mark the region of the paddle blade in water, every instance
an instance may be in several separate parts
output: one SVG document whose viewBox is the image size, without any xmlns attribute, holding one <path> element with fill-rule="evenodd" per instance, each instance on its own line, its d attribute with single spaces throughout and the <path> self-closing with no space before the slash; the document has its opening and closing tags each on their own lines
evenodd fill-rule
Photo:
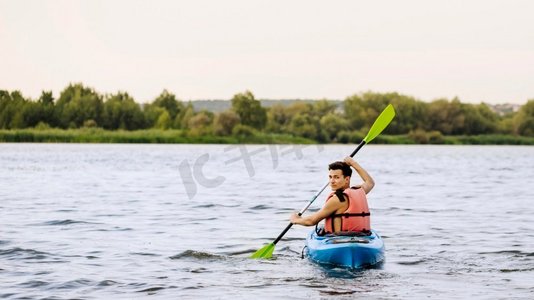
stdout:
<svg viewBox="0 0 534 300">
<path fill-rule="evenodd" d="M 375 121 L 367 135 L 364 139 L 365 142 L 368 143 L 381 133 L 389 124 L 391 122 L 395 115 L 395 111 L 392 105 L 390 103 L 378 117 Z"/>
<path fill-rule="evenodd" d="M 266 245 L 265 246 L 255 252 L 250 258 L 260 259 L 261 258 L 271 258 L 275 247 L 275 244 L 271 243 Z"/>
</svg>

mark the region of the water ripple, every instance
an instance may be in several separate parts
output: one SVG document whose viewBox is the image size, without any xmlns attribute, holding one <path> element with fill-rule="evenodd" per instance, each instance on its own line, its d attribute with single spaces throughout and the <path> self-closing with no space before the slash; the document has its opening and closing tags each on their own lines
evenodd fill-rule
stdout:
<svg viewBox="0 0 534 300">
<path fill-rule="evenodd" d="M 154 256 L 152 257 L 162 256 L 159 254 L 152 253 L 136 252 L 131 252 L 130 254 L 134 255 L 147 256 Z"/>
<path fill-rule="evenodd" d="M 118 284 L 118 282 L 111 280 L 102 280 L 104 281 L 100 281 L 97 285 L 98 286 L 104 287 L 116 285 Z"/>
<path fill-rule="evenodd" d="M 271 209 L 275 208 L 264 204 L 260 204 L 255 206 L 249 208 L 249 209 L 254 210 L 262 210 Z"/>
<path fill-rule="evenodd" d="M 17 247 L 14 248 L 1 250 L 0 251 L 0 257 L 6 257 L 10 259 L 44 259 L 48 258 L 53 255 L 49 253 L 36 250 L 32 249 L 25 249 Z"/>
<path fill-rule="evenodd" d="M 498 271 L 505 273 L 523 272 L 530 272 L 534 271 L 534 268 L 522 268 L 518 269 L 501 269 Z"/>
<path fill-rule="evenodd" d="M 98 223 L 90 222 L 73 220 L 69 219 L 64 219 L 66 220 L 55 220 L 44 222 L 38 225 L 58 226 L 66 225 L 79 224 L 100 224 Z"/>
<path fill-rule="evenodd" d="M 156 287 L 152 287 L 137 291 L 138 292 L 145 292 L 151 294 L 154 292 L 161 290 L 166 288 L 167 287 L 162 287 L 158 286 Z"/>
<path fill-rule="evenodd" d="M 534 252 L 525 252 L 518 250 L 502 250 L 498 251 L 482 252 L 479 252 L 479 254 L 502 254 L 511 255 L 515 257 L 525 257 L 534 256 Z"/>
<path fill-rule="evenodd" d="M 51 283 L 39 280 L 31 280 L 20 284 L 19 285 L 20 287 L 31 288 L 36 288 L 49 285 Z"/>
<path fill-rule="evenodd" d="M 192 258 L 198 260 L 217 260 L 224 259 L 225 257 L 221 255 L 214 254 L 206 252 L 197 251 L 193 250 L 187 250 L 175 255 L 168 257 L 173 260 L 184 259 Z"/>
</svg>

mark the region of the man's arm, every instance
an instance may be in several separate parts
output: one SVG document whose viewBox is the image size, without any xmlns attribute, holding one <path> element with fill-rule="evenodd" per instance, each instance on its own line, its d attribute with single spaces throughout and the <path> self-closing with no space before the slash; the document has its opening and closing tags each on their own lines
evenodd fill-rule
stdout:
<svg viewBox="0 0 534 300">
<path fill-rule="evenodd" d="M 344 162 L 348 164 L 353 168 L 354 168 L 359 175 L 363 180 L 364 181 L 361 185 L 361 189 L 362 187 L 367 195 L 373 188 L 375 184 L 373 178 L 369 175 L 367 171 L 360 166 L 354 159 L 350 157 L 345 157 Z"/>
<path fill-rule="evenodd" d="M 315 225 L 327 217 L 331 215 L 340 208 L 344 205 L 341 203 L 336 195 L 333 195 L 331 199 L 326 202 L 322 209 L 317 212 L 307 216 L 303 217 L 298 215 L 298 213 L 293 213 L 290 218 L 290 223 L 297 224 L 307 226 L 311 226 Z"/>
</svg>

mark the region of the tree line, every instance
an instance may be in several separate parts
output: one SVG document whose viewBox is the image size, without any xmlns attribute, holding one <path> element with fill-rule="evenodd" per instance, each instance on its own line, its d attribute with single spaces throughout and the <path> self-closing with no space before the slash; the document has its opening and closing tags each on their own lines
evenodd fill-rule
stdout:
<svg viewBox="0 0 534 300">
<path fill-rule="evenodd" d="M 508 134 L 534 137 L 534 99 L 530 100 L 517 111 L 502 116 L 491 110 L 488 105 L 463 103 L 458 99 L 437 99 L 431 102 L 424 102 L 413 97 L 395 93 L 381 93 L 367 92 L 347 97 L 340 107 L 332 101 L 320 100 L 312 102 L 295 102 L 289 105 L 276 104 L 269 108 L 263 107 L 250 91 L 236 94 L 231 100 L 231 108 L 218 114 L 205 110 L 195 111 L 191 102 L 180 101 L 173 93 L 165 90 L 150 103 L 140 105 L 126 91 L 103 95 L 82 84 L 71 84 L 62 91 L 57 99 L 48 91 L 43 91 L 38 99 L 27 99 L 18 91 L 0 90 L 0 129 L 51 128 L 69 129 L 74 128 L 102 128 L 107 130 L 172 129 L 180 130 L 191 136 L 252 136 L 258 134 L 284 134 L 311 139 L 320 142 L 359 142 L 381 111 L 390 103 L 396 108 L 397 115 L 386 131 L 389 135 L 405 134 L 422 143 L 438 140 L 444 135 L 463 135 Z"/>
</svg>

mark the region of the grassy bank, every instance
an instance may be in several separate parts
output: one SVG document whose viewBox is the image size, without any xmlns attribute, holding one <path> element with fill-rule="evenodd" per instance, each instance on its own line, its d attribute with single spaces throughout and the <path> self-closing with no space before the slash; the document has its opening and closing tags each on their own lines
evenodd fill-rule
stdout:
<svg viewBox="0 0 534 300">
<path fill-rule="evenodd" d="M 121 130 L 113 131 L 105 130 L 97 128 L 88 128 L 84 129 L 70 129 L 66 130 L 58 129 L 47 129 L 43 130 L 33 129 L 7 130 L 0 130 L 0 142 L 66 143 L 187 143 L 230 144 L 247 143 L 266 144 L 270 143 L 281 144 L 311 144 L 316 142 L 308 139 L 288 135 L 270 134 L 258 134 L 251 136 L 237 136 L 225 137 L 208 135 L 196 136 L 192 135 L 180 130 L 162 130 L 152 129 L 148 130 L 126 131 Z"/>
<path fill-rule="evenodd" d="M 480 135 L 476 136 L 448 136 L 444 138 L 446 144 L 460 144 L 483 145 L 534 145 L 534 137 L 530 137 L 507 135 Z"/>
<path fill-rule="evenodd" d="M 0 130 L 0 142 L 22 142 L 45 143 L 184 143 L 235 144 L 239 143 L 260 144 L 272 143 L 277 144 L 311 144 L 316 142 L 309 139 L 287 135 L 258 133 L 254 135 L 225 137 L 209 135 L 196 136 L 180 130 L 159 130 L 155 129 L 132 131 L 111 131 L 95 128 L 71 129 L 67 130 L 55 129 L 47 129 L 43 130 L 33 129 L 9 130 Z M 412 135 L 379 135 L 372 144 L 446 144 L 461 145 L 465 144 L 484 145 L 534 145 L 534 137 L 527 137 L 508 135 L 449 136 L 443 136 L 423 138 Z M 358 143 L 360 139 L 352 140 L 346 142 Z"/>
<path fill-rule="evenodd" d="M 534 145 L 534 137 L 529 137 L 509 135 L 495 135 L 479 135 L 467 136 L 463 135 L 455 136 L 440 136 L 440 138 L 434 139 L 428 139 L 422 140 L 409 135 L 382 135 L 377 137 L 372 143 L 375 144 L 433 144 L 440 145 L 438 144 L 447 145 Z"/>
</svg>

